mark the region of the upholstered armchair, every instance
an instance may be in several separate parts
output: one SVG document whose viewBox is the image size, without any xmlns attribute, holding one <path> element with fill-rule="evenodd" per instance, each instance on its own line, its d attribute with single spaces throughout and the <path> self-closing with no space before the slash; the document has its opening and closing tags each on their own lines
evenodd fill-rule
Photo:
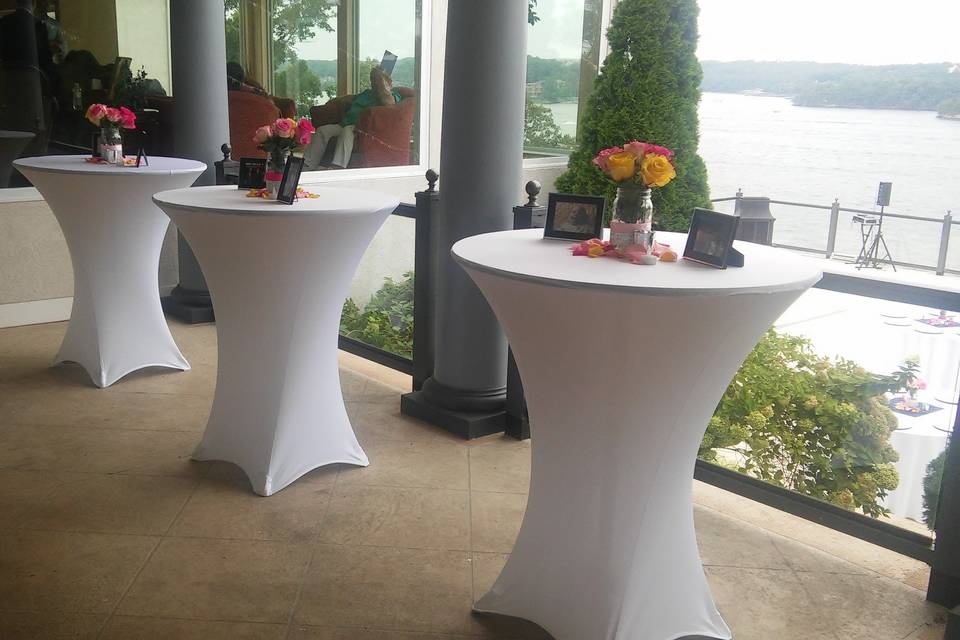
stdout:
<svg viewBox="0 0 960 640">
<path fill-rule="evenodd" d="M 371 167 L 407 165 L 411 163 L 411 142 L 413 123 L 416 110 L 416 94 L 414 90 L 406 87 L 395 87 L 403 99 L 395 105 L 370 107 L 361 114 L 356 125 L 354 149 L 348 167 Z M 326 124 L 339 124 L 349 109 L 354 97 L 350 95 L 332 99 L 325 104 L 311 107 L 310 112 L 312 123 L 316 127 Z M 327 145 L 334 144 L 332 139 Z"/>
</svg>

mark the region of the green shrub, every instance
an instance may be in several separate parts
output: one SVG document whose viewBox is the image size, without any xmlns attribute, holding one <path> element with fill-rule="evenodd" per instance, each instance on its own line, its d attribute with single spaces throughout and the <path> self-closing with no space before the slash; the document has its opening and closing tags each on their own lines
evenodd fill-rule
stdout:
<svg viewBox="0 0 960 640">
<path fill-rule="evenodd" d="M 888 441 L 898 422 L 887 406 L 883 394 L 898 384 L 893 376 L 876 376 L 847 360 L 832 360 L 814 354 L 808 340 L 770 330 L 748 356 L 719 403 L 700 448 L 700 457 L 714 462 L 720 449 L 734 454 L 738 471 L 873 517 L 887 513 L 878 502 L 900 482 L 893 464 L 899 457 Z"/>
<path fill-rule="evenodd" d="M 665 187 L 653 190 L 655 227 L 675 231 L 687 231 L 694 206 L 710 206 L 705 164 L 697 154 L 699 86 L 702 73 L 696 57 L 698 8 L 695 0 L 621 0 L 616 8 L 607 34 L 610 51 L 595 82 L 581 121 L 577 148 L 571 153 L 567 171 L 556 180 L 557 191 L 606 196 L 611 205 L 617 188 L 591 162 L 600 149 L 621 145 L 634 139 L 666 146 L 674 151 L 677 177 Z"/>
<path fill-rule="evenodd" d="M 932 530 L 936 527 L 936 515 L 940 495 L 942 479 L 946 457 L 946 448 L 927 465 L 925 475 L 923 479 L 923 519 L 925 524 Z"/>
<path fill-rule="evenodd" d="M 401 281 L 396 282 L 390 277 L 385 278 L 384 284 L 371 298 L 362 311 L 358 307 L 352 299 L 347 299 L 344 305 L 340 322 L 340 334 L 408 358 L 412 357 L 414 317 L 413 312 L 414 276 L 413 272 L 405 272 Z"/>
</svg>

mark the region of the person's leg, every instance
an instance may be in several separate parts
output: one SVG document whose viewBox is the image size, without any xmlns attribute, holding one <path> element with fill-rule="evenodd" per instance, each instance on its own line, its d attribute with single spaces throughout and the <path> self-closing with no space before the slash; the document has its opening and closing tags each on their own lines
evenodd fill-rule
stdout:
<svg viewBox="0 0 960 640">
<path fill-rule="evenodd" d="M 337 142 L 332 162 L 332 164 L 345 168 L 348 166 L 351 157 L 354 144 L 355 125 L 349 125 L 341 129 Z"/>
<path fill-rule="evenodd" d="M 317 127 L 315 132 L 312 137 L 311 141 L 303 151 L 304 165 L 305 170 L 309 171 L 318 169 L 329 141 L 332 137 L 340 135 L 342 127 L 338 124 L 328 124 Z"/>
</svg>

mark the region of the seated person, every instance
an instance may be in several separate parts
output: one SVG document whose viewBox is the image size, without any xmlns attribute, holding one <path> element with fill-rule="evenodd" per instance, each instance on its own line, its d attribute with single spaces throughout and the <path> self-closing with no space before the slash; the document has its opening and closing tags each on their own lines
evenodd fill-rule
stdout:
<svg viewBox="0 0 960 640">
<path fill-rule="evenodd" d="M 233 61 L 228 61 L 226 64 L 228 90 L 244 91 L 264 96 L 268 96 L 267 92 L 254 81 L 246 78 L 245 71 L 240 63 Z"/>
<path fill-rule="evenodd" d="M 370 88 L 355 95 L 347 112 L 339 124 L 322 125 L 317 128 L 310 143 L 303 153 L 305 171 L 318 169 L 330 138 L 337 136 L 337 141 L 331 165 L 343 168 L 348 166 L 353 151 L 355 127 L 362 112 L 371 107 L 392 105 L 400 102 L 402 98 L 401 94 L 393 88 L 390 76 L 379 67 L 374 67 L 370 73 Z"/>
</svg>

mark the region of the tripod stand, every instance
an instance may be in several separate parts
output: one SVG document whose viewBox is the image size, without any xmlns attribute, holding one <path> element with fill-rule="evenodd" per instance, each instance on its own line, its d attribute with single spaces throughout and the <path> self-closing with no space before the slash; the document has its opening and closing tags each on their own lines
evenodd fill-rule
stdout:
<svg viewBox="0 0 960 640">
<path fill-rule="evenodd" d="M 862 267 L 881 268 L 883 262 L 888 262 L 896 273 L 896 267 L 882 233 L 883 215 L 883 205 L 878 216 L 868 215 L 855 215 L 852 221 L 860 223 L 862 243 L 861 249 L 855 263 L 859 271 Z M 879 253 L 882 246 L 883 254 Z"/>
</svg>

